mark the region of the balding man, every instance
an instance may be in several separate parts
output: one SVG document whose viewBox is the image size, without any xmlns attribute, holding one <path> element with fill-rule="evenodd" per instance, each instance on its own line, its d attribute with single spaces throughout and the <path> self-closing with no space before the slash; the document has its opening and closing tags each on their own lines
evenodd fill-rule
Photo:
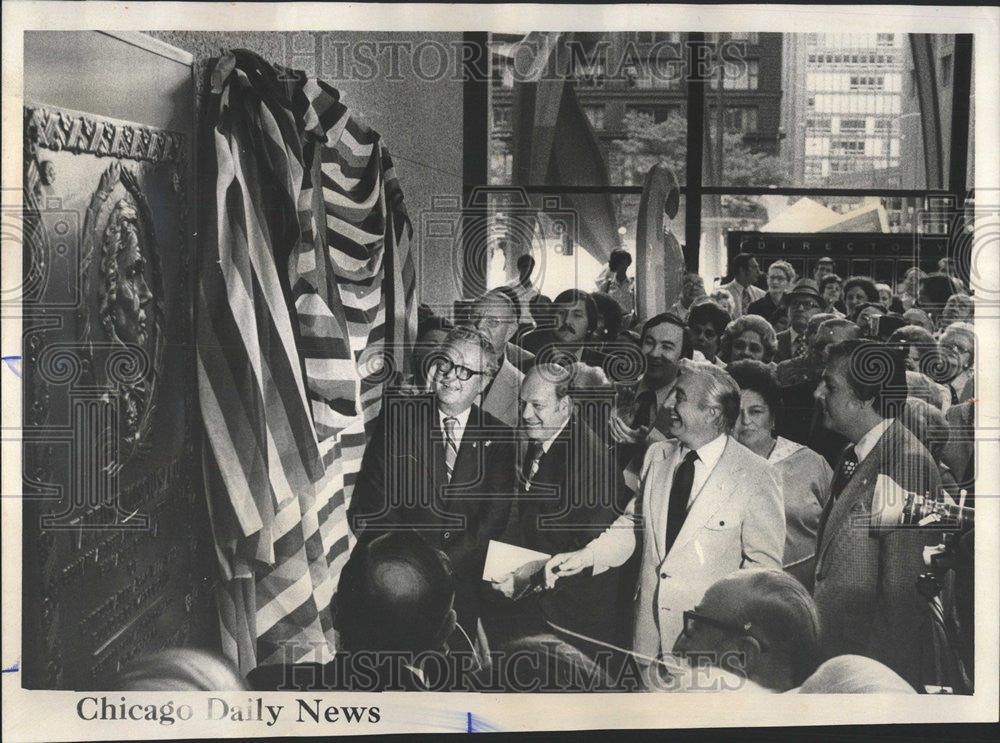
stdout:
<svg viewBox="0 0 1000 743">
<path fill-rule="evenodd" d="M 337 655 L 328 664 L 310 663 L 281 664 L 258 667 L 249 674 L 248 681 L 253 689 L 276 691 L 333 690 L 374 691 L 400 691 L 441 690 L 460 683 L 460 679 L 428 677 L 425 672 L 440 672 L 446 642 L 456 628 L 455 596 L 456 582 L 450 562 L 444 553 L 434 549 L 413 531 L 395 531 L 357 544 L 343 568 L 331 608 L 340 643 Z M 421 661 L 435 655 L 439 658 L 426 669 L 421 667 Z"/>
<path fill-rule="evenodd" d="M 498 360 L 498 371 L 487 383 L 481 397 L 480 407 L 512 428 L 518 424 L 518 393 L 523 377 L 523 370 L 533 363 L 533 355 L 510 342 L 518 326 L 518 309 L 515 297 L 508 288 L 491 290 L 475 302 L 472 308 L 472 320 L 476 327 L 488 336 Z"/>
<path fill-rule="evenodd" d="M 672 439 L 650 445 L 644 460 L 639 493 L 613 526 L 576 553 L 555 555 L 546 566 L 548 577 L 555 585 L 580 571 L 592 569 L 595 574 L 623 564 L 637 547 L 637 528 L 644 532 L 632 647 L 639 655 L 651 659 L 669 651 L 683 626 L 683 611 L 691 607 L 712 583 L 737 568 L 756 567 L 781 568 L 785 538 L 784 504 L 774 468 L 731 437 L 740 409 L 740 390 L 728 373 L 706 362 L 681 361 L 681 373 L 666 404 Z"/>
<path fill-rule="evenodd" d="M 706 663 L 723 668 L 773 691 L 783 692 L 799 686 L 816 670 L 820 660 L 820 622 L 817 608 L 808 591 L 798 580 L 779 570 L 751 569 L 736 571 L 712 584 L 705 592 L 699 603 L 684 612 L 683 628 L 675 640 L 672 653 L 694 664 Z"/>
</svg>

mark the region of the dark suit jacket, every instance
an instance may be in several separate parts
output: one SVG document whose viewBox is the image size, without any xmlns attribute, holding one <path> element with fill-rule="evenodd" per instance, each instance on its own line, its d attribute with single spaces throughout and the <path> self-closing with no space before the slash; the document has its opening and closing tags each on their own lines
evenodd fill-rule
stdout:
<svg viewBox="0 0 1000 743">
<path fill-rule="evenodd" d="M 359 539 L 371 539 L 392 529 L 413 528 L 430 544 L 448 554 L 457 577 L 456 608 L 460 624 L 469 632 L 474 632 L 478 609 L 478 596 L 489 539 L 499 538 L 506 526 L 515 492 L 515 447 L 512 430 L 474 404 L 462 437 L 451 482 L 447 483 L 443 440 L 435 401 L 432 395 L 420 395 L 402 402 L 414 404 L 408 413 L 398 403 L 384 409 L 365 451 L 349 510 L 350 526 Z"/>
<path fill-rule="evenodd" d="M 937 544 L 942 534 L 936 530 L 885 526 L 878 531 L 868 528 L 878 475 L 887 475 L 907 491 L 940 493 L 940 480 L 936 466 L 926 449 L 898 420 L 893 422 L 867 457 L 858 466 L 840 496 L 827 502 L 820 520 L 814 594 L 821 620 L 822 652 L 828 658 L 847 653 L 868 656 L 890 667 L 920 691 L 933 649 L 927 634 L 929 619 L 927 605 L 916 589 L 917 576 L 926 571 L 922 557 L 923 546 Z"/>
<path fill-rule="evenodd" d="M 751 303 L 743 314 L 754 314 L 762 317 L 769 321 L 778 308 L 778 306 L 774 301 L 770 293 L 765 293 L 764 297 Z"/>
<path fill-rule="evenodd" d="M 792 358 L 791 331 L 787 329 L 777 333 L 777 350 L 773 361 L 780 362 Z"/>
<path fill-rule="evenodd" d="M 521 546 L 551 554 L 579 550 L 602 533 L 619 515 L 615 505 L 619 491 L 625 487 L 620 474 L 612 465 L 607 446 L 601 444 L 590 428 L 574 416 L 539 462 L 538 470 L 527 491 L 522 481 L 518 499 L 518 518 L 513 536 Z M 613 569 L 596 576 L 588 571 L 558 581 L 554 589 L 542 593 L 538 601 L 542 616 L 558 625 L 589 636 L 614 641 L 618 629 L 617 612 L 628 612 L 629 607 L 617 605 L 619 570 Z"/>
<path fill-rule="evenodd" d="M 535 357 L 541 356 L 543 360 L 549 361 L 553 360 L 552 355 L 553 350 L 561 345 L 553 338 L 551 330 L 536 330 L 524 335 L 521 346 Z M 601 344 L 596 342 L 584 343 L 580 361 L 584 364 L 602 369 L 605 359 L 605 355 L 601 350 Z M 525 366 L 522 370 L 526 373 L 538 360 L 538 358 L 532 358 L 525 361 Z"/>
</svg>

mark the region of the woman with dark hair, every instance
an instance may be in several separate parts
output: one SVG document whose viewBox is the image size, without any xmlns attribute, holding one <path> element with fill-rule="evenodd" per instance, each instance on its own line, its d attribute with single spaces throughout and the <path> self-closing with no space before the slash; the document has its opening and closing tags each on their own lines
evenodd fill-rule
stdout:
<svg viewBox="0 0 1000 743">
<path fill-rule="evenodd" d="M 823 300 L 824 305 L 821 311 L 825 313 L 830 313 L 840 316 L 844 315 L 844 307 L 842 299 L 843 291 L 843 281 L 840 276 L 831 273 L 822 277 L 818 284 L 818 288 Z"/>
<path fill-rule="evenodd" d="M 854 276 L 845 281 L 843 292 L 846 317 L 853 318 L 859 306 L 864 303 L 880 303 L 880 295 L 874 282 L 870 278 Z"/>
<path fill-rule="evenodd" d="M 796 577 L 809 589 L 812 585 L 817 531 L 822 510 L 829 496 L 832 470 L 824 458 L 807 447 L 775 435 L 775 417 L 781 405 L 781 390 L 773 371 L 761 361 L 745 360 L 731 363 L 726 369 L 741 389 L 741 411 L 733 432 L 737 440 L 773 465 L 778 473 L 784 499 L 786 522 L 786 538 L 783 563 L 785 570 Z"/>
<path fill-rule="evenodd" d="M 863 336 L 873 338 L 877 337 L 877 326 L 873 318 L 883 315 L 888 315 L 886 308 L 877 302 L 862 302 L 854 307 L 853 312 L 850 316 L 851 321 L 855 323 L 861 330 Z"/>
<path fill-rule="evenodd" d="M 709 363 L 724 367 L 725 365 L 718 357 L 719 348 L 722 336 L 731 319 L 730 314 L 718 305 L 711 301 L 696 304 L 692 309 L 688 317 L 687 325 L 691 335 L 694 349 L 700 352 Z"/>
</svg>

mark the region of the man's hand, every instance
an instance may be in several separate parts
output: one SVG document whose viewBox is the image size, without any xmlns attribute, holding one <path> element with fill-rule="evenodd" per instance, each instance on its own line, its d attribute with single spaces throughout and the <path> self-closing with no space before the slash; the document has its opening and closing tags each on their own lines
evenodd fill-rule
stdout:
<svg viewBox="0 0 1000 743">
<path fill-rule="evenodd" d="M 616 442 L 624 444 L 636 444 L 645 440 L 649 432 L 649 426 L 641 426 L 637 428 L 630 428 L 616 413 L 610 417 L 609 426 L 610 431 L 613 438 Z"/>
<path fill-rule="evenodd" d="M 546 588 L 553 588 L 558 578 L 577 574 L 594 566 L 594 556 L 593 551 L 589 546 L 574 552 L 556 554 L 545 565 Z"/>
<path fill-rule="evenodd" d="M 514 594 L 514 572 L 507 574 L 502 580 L 492 580 L 490 584 L 492 589 L 499 592 L 507 598 L 512 598 Z"/>
</svg>

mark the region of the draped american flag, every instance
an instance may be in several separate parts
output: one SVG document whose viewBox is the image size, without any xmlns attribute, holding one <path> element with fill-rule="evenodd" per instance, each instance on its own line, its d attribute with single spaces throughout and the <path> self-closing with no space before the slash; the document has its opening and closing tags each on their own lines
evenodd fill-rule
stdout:
<svg viewBox="0 0 1000 743">
<path fill-rule="evenodd" d="M 378 416 L 383 382 L 401 366 L 415 335 L 414 274 L 410 249 L 411 228 L 389 155 L 376 132 L 356 121 L 333 88 L 291 70 L 277 70 L 252 53 L 237 50 L 221 57 L 213 72 L 210 114 L 213 172 L 206 173 L 202 187 L 211 186 L 215 210 L 204 221 L 198 308 L 198 369 L 200 398 L 206 433 L 206 476 L 217 550 L 223 574 L 219 600 L 224 649 L 245 671 L 264 663 L 326 660 L 335 643 L 329 606 L 351 545 L 345 512 L 366 442 L 366 427 Z"/>
</svg>

